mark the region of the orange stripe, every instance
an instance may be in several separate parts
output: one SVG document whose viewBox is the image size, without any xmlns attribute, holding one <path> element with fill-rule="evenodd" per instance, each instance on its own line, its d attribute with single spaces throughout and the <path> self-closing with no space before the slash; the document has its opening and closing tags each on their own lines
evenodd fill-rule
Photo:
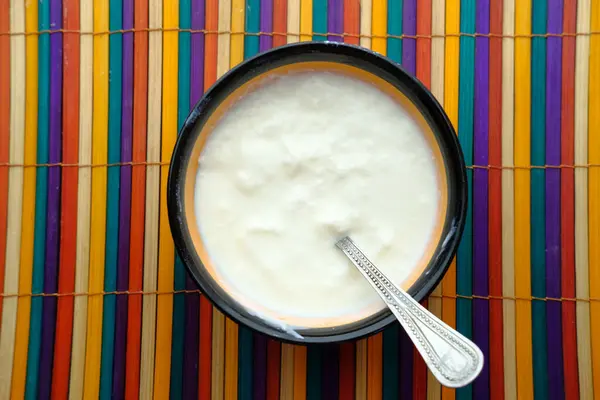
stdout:
<svg viewBox="0 0 600 400">
<path fill-rule="evenodd" d="M 132 159 L 134 163 L 146 161 L 146 154 L 148 63 L 148 33 L 143 30 L 148 27 L 148 0 L 135 0 L 134 26 L 136 30 L 134 34 L 134 57 L 133 130 L 133 146 Z M 131 228 L 130 237 L 130 258 L 129 291 L 141 291 L 143 283 L 145 204 L 145 193 L 146 171 L 144 165 L 132 166 Z M 125 399 L 135 399 L 139 398 L 140 374 L 141 328 L 142 298 L 140 294 L 128 296 L 128 314 L 125 395 Z"/>
<path fill-rule="evenodd" d="M 211 376 L 212 354 L 212 306 L 208 299 L 201 295 L 200 304 L 200 332 L 199 355 L 199 388 L 198 395 L 200 400 L 207 400 L 211 398 Z M 217 74 L 216 70 L 218 38 L 215 33 L 207 33 L 205 36 L 205 54 L 204 77 L 204 91 L 211 87 L 216 80 Z M 205 30 L 215 32 L 218 27 L 218 0 L 207 0 L 205 8 Z"/>
<path fill-rule="evenodd" d="M 360 0 L 344 0 L 344 25 L 343 32 L 354 35 L 358 35 L 360 31 Z M 345 43 L 357 45 L 359 44 L 359 40 L 358 36 L 346 36 L 344 39 Z"/>
<path fill-rule="evenodd" d="M 0 275 L 0 290 L 4 289 L 4 272 L 5 268 L 7 216 L 8 188 L 8 168 L 6 165 L 9 161 L 9 146 L 10 82 L 10 35 L 2 35 L 0 38 L 0 166 Z M 0 10 L 6 10 L 0 13 L 0 32 L 7 32 L 10 30 L 9 9 L 9 0 L 0 0 Z M 3 298 L 0 298 L 0 321 L 2 318 L 2 308 Z"/>
<path fill-rule="evenodd" d="M 281 342 L 269 338 L 267 345 L 267 369 L 266 400 L 279 400 L 280 390 L 281 353 Z"/>
<path fill-rule="evenodd" d="M 339 400 L 355 400 L 355 342 L 345 342 L 340 345 L 339 368 Z"/>
<path fill-rule="evenodd" d="M 368 348 L 367 353 L 367 400 L 378 400 L 382 398 L 382 345 L 383 341 L 381 332 L 367 339 L 367 344 Z"/>
<path fill-rule="evenodd" d="M 79 81 L 80 39 L 77 33 L 65 33 L 63 37 L 63 137 L 63 163 L 78 163 L 79 134 Z M 78 167 L 63 167 L 62 172 L 61 198 L 62 208 L 60 247 L 60 263 L 58 289 L 59 293 L 73 293 L 75 286 L 75 270 L 77 229 Z M 64 398 L 68 397 L 73 320 L 74 297 L 64 296 L 58 299 L 54 358 L 53 363 L 52 386 L 52 398 Z M 65 30 L 79 30 L 79 2 L 75 0 L 63 0 L 63 22 Z"/>
<path fill-rule="evenodd" d="M 502 169 L 491 169 L 489 173 L 489 287 L 491 296 L 502 296 L 502 237 L 499 233 L 502 229 Z M 503 307 L 501 299 L 490 300 L 490 365 L 490 390 L 491 398 L 495 400 L 504 400 L 503 322 Z M 498 37 L 490 37 L 490 58 L 489 101 L 491 105 L 502 105 L 502 39 Z M 501 165 L 502 161 L 502 109 L 498 106 L 490 106 L 489 111 L 489 164 L 494 165 Z M 492 0 L 490 4 L 490 33 L 501 35 L 503 27 L 502 19 L 503 11 L 503 0 Z"/>
<path fill-rule="evenodd" d="M 306 400 L 306 371 L 307 351 L 306 347 L 302 346 L 295 346 L 294 351 L 294 400 Z"/>
<path fill-rule="evenodd" d="M 287 32 L 287 0 L 274 0 L 273 9 L 273 32 Z M 273 35 L 273 47 L 281 46 L 287 43 L 287 35 Z"/>
<path fill-rule="evenodd" d="M 574 169 L 561 169 L 561 230 L 562 264 L 561 268 L 562 292 L 562 297 L 575 297 L 575 241 L 574 174 Z M 563 37 L 562 80 L 561 131 L 561 163 L 574 164 L 574 127 L 575 47 L 576 37 Z M 576 304 L 571 302 L 564 302 L 562 306 L 563 354 L 565 393 L 565 398 L 569 400 L 579 399 L 579 389 L 577 359 Z M 577 7 L 576 0 L 565 0 L 564 6 L 563 33 L 576 33 L 576 17 Z"/>
<path fill-rule="evenodd" d="M 431 89 L 431 38 L 427 37 L 418 37 L 416 40 L 416 76 L 427 88 Z M 418 400 L 425 399 L 427 395 L 427 368 L 423 359 L 416 349 L 414 349 L 413 358 L 413 399 Z M 416 31 L 417 35 L 430 36 L 432 29 L 432 0 L 418 0 L 417 5 L 417 22 Z M 427 301 L 425 300 L 423 304 L 427 309 Z"/>
</svg>

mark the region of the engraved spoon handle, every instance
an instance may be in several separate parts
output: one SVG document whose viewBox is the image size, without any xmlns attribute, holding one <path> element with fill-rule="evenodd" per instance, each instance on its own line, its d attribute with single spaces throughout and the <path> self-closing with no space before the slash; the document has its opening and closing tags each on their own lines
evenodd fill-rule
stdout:
<svg viewBox="0 0 600 400">
<path fill-rule="evenodd" d="M 393 284 L 362 252 L 348 236 L 339 240 L 336 244 L 367 279 L 402 325 L 433 374 L 442 385 L 453 388 L 465 386 L 474 380 L 479 374 L 483 368 L 484 358 L 480 349 L 471 341 L 441 321 L 418 303 L 402 289 Z"/>
</svg>

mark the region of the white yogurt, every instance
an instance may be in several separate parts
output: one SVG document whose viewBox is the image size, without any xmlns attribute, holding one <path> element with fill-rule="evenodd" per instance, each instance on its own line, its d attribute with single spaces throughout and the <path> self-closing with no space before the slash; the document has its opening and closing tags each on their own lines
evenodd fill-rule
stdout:
<svg viewBox="0 0 600 400">
<path fill-rule="evenodd" d="M 440 196 L 433 152 L 419 128 L 398 103 L 370 84 L 337 73 L 307 72 L 277 77 L 237 101 L 215 127 L 201 155 L 196 183 L 195 210 L 202 239 L 212 261 L 219 273 L 235 291 L 234 295 L 243 303 L 245 298 L 262 307 L 260 313 L 268 317 L 282 315 L 304 318 L 333 318 L 356 313 L 369 307 L 379 309 L 384 306 L 377 294 L 334 244 L 342 235 L 349 235 L 384 273 L 400 284 L 414 271 L 427 248 L 436 225 Z"/>
</svg>

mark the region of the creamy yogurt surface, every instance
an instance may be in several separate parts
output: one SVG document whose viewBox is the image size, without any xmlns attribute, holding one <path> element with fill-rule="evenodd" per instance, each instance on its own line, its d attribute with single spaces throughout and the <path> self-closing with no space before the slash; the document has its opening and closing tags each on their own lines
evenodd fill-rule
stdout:
<svg viewBox="0 0 600 400">
<path fill-rule="evenodd" d="M 369 284 L 334 244 L 341 237 L 348 234 L 376 265 L 396 283 L 401 284 L 417 267 L 430 243 L 437 221 L 441 198 L 434 154 L 424 134 L 400 104 L 376 87 L 366 82 L 334 72 L 304 72 L 278 76 L 245 94 L 230 107 L 215 126 L 200 156 L 195 191 L 195 211 L 201 238 L 218 275 L 234 290 L 230 294 L 244 305 L 260 305 L 260 314 L 275 318 L 285 316 L 326 320 L 383 308 L 383 303 Z"/>
</svg>

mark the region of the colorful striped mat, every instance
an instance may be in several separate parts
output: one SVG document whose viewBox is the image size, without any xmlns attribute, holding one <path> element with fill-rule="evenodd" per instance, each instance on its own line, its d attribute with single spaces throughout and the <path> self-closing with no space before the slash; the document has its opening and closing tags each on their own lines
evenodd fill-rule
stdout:
<svg viewBox="0 0 600 400">
<path fill-rule="evenodd" d="M 137 399 L 462 399 L 600 399 L 600 14 L 599 0 L 0 0 L 0 399 Z M 445 108 L 458 133 L 469 167 L 470 198 L 467 227 L 455 261 L 443 282 L 426 303 L 431 310 L 480 345 L 488 361 L 482 374 L 470 387 L 449 391 L 436 383 L 398 325 L 357 343 L 304 347 L 283 344 L 254 333 L 224 318 L 197 290 L 174 251 L 165 202 L 168 164 L 178 131 L 190 109 L 217 78 L 244 59 L 265 50 L 299 40 L 330 40 L 358 44 L 389 56 L 429 87 Z"/>
</svg>

